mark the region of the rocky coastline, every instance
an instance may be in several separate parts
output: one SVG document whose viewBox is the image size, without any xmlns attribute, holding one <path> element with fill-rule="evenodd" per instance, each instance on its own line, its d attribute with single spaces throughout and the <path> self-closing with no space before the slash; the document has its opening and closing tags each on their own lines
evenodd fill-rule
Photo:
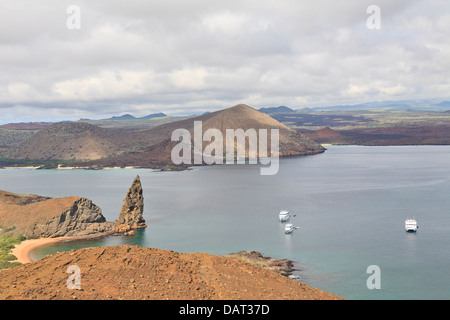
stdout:
<svg viewBox="0 0 450 320">
<path fill-rule="evenodd" d="M 299 269 L 296 269 L 292 260 L 286 259 L 277 259 L 265 256 L 261 253 L 257 251 L 240 251 L 236 253 L 230 253 L 228 256 L 240 258 L 241 259 L 252 264 L 260 266 L 270 270 L 272 270 L 281 275 L 288 277 L 292 275 L 294 271 L 299 271 Z"/>
</svg>

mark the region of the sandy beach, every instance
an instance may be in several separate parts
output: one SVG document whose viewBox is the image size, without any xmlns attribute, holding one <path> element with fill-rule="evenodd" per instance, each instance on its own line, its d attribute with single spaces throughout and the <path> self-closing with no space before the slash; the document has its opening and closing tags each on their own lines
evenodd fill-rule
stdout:
<svg viewBox="0 0 450 320">
<path fill-rule="evenodd" d="M 11 254 L 13 254 L 18 260 L 14 260 L 22 263 L 27 263 L 34 262 L 29 256 L 30 252 L 35 249 L 39 247 L 47 245 L 53 243 L 63 241 L 72 241 L 90 239 L 94 239 L 109 236 L 116 233 L 113 231 L 103 233 L 92 235 L 76 237 L 67 237 L 45 238 L 33 239 L 25 240 L 18 244 L 11 250 Z"/>
<path fill-rule="evenodd" d="M 18 244 L 12 249 L 11 253 L 18 258 L 16 261 L 23 263 L 27 263 L 34 262 L 30 259 L 29 254 L 32 250 L 42 246 L 47 245 L 51 243 L 67 240 L 67 238 L 63 237 L 57 238 L 45 238 L 25 240 Z"/>
</svg>

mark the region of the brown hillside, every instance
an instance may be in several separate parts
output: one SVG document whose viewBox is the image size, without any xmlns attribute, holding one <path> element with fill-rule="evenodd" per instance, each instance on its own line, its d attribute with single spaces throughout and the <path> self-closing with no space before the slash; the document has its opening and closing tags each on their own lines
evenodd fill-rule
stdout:
<svg viewBox="0 0 450 320">
<path fill-rule="evenodd" d="M 210 113 L 193 118 L 174 122 L 158 126 L 148 130 L 141 131 L 141 135 L 149 137 L 153 137 L 153 142 L 161 138 L 161 142 L 151 145 L 142 151 L 126 153 L 118 156 L 106 158 L 99 160 L 85 163 L 85 165 L 115 166 L 120 165 L 143 166 L 150 166 L 159 167 L 172 164 L 171 157 L 171 152 L 174 146 L 178 144 L 178 141 L 171 141 L 172 132 L 177 129 L 185 129 L 190 132 L 192 141 L 194 138 L 194 121 L 202 121 L 202 127 L 203 133 L 209 129 L 218 129 L 222 133 L 224 140 L 224 153 L 226 149 L 225 141 L 226 133 L 226 129 L 242 129 L 246 131 L 249 129 L 254 129 L 258 132 L 259 129 L 267 129 L 268 139 L 268 148 L 270 154 L 270 129 L 279 129 L 280 149 L 280 156 L 293 156 L 313 154 L 324 152 L 325 149 L 319 144 L 300 133 L 287 127 L 283 124 L 266 114 L 252 108 L 246 105 L 241 104 L 230 108 Z M 204 142 L 203 147 L 209 144 L 211 142 Z M 246 149 L 248 157 L 248 144 Z"/>
<path fill-rule="evenodd" d="M 180 253 L 157 249 L 123 245 L 124 246 L 97 247 L 68 251 L 45 257 L 39 261 L 23 265 L 1 272 L 0 283 L 0 299 L 83 299 L 87 300 L 126 299 L 163 300 L 167 299 L 186 300 L 229 300 L 266 300 L 285 299 L 334 300 L 340 298 L 332 294 L 313 288 L 272 271 L 246 262 L 238 258 L 218 256 L 202 253 Z M 81 273 L 81 290 L 67 288 L 68 277 L 67 268 L 72 265 L 79 266 Z"/>
<path fill-rule="evenodd" d="M 28 140 L 9 151 L 8 157 L 15 159 L 23 159 L 27 158 L 31 159 L 52 160 L 92 160 L 131 151 L 137 150 L 144 146 L 161 141 L 160 139 L 153 142 L 151 138 L 146 135 L 142 135 L 138 132 L 107 129 L 81 122 L 62 122 L 50 125 L 39 131 Z"/>
<path fill-rule="evenodd" d="M 124 153 L 133 152 L 160 142 L 167 136 L 166 130 L 127 131 L 103 128 L 90 124 L 82 122 L 61 122 L 46 125 L 43 129 L 39 131 L 30 137 L 26 137 L 25 141 L 8 150 L 5 156 L 9 158 L 16 159 L 55 160 L 69 160 L 86 161 L 99 159 Z"/>
</svg>

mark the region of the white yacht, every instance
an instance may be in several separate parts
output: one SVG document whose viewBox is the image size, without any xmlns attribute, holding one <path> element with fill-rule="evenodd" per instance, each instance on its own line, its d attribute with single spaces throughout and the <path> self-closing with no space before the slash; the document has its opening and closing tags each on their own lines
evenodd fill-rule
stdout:
<svg viewBox="0 0 450 320">
<path fill-rule="evenodd" d="M 405 230 L 408 232 L 416 232 L 418 227 L 417 222 L 415 219 L 409 219 L 405 220 Z"/>
<path fill-rule="evenodd" d="M 279 218 L 280 222 L 284 222 L 288 220 L 289 220 L 290 216 L 289 211 L 283 210 L 279 212 Z"/>
<path fill-rule="evenodd" d="M 284 230 L 286 234 L 289 234 L 293 232 L 295 228 L 293 225 L 294 224 L 289 223 L 287 225 L 286 223 Z"/>
</svg>

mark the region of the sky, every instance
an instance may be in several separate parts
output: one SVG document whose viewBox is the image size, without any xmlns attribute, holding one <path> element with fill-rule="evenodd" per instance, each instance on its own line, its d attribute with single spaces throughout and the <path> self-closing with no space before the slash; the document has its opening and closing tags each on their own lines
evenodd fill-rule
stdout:
<svg viewBox="0 0 450 320">
<path fill-rule="evenodd" d="M 204 0 L 166 1 L 142 0 L 42 0 L 38 1 L 1 0 L 0 8 L 0 124 L 14 122 L 77 120 L 81 118 L 99 119 L 129 113 L 138 116 L 161 112 L 172 115 L 219 110 L 241 103 L 257 108 L 283 105 L 293 108 L 354 104 L 373 101 L 413 99 L 450 99 L 450 1 L 446 0 L 322 0 L 310 1 L 288 0 L 234 0 L 224 1 Z"/>
</svg>

